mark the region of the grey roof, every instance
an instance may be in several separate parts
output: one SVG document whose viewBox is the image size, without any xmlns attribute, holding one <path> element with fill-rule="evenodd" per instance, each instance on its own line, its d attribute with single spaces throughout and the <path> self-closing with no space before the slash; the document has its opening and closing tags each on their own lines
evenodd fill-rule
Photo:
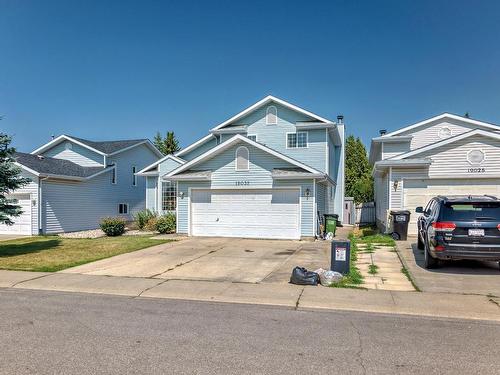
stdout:
<svg viewBox="0 0 500 375">
<path fill-rule="evenodd" d="M 55 175 L 71 177 L 85 178 L 102 171 L 105 167 L 85 167 L 72 162 L 68 160 L 52 158 L 50 157 L 40 157 L 37 155 L 19 152 L 14 153 L 14 159 L 20 164 L 43 175 Z"/>
<path fill-rule="evenodd" d="M 69 137 L 88 146 L 106 154 L 110 154 L 134 145 L 147 141 L 147 139 L 124 140 L 110 141 L 92 141 L 80 138 L 75 137 L 70 135 Z"/>
</svg>

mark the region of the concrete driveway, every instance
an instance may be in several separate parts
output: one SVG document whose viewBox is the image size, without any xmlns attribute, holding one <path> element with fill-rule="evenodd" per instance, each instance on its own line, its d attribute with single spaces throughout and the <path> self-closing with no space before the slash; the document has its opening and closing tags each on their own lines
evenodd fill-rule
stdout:
<svg viewBox="0 0 500 375">
<path fill-rule="evenodd" d="M 424 255 L 423 251 L 417 249 L 416 242 L 416 238 L 410 238 L 409 241 L 403 241 L 397 242 L 398 251 L 402 257 L 405 264 L 414 278 L 417 285 L 423 292 L 437 292 L 488 295 L 500 296 L 500 272 L 498 262 L 461 261 L 445 262 L 439 268 L 430 270 L 425 269 L 423 264 L 424 260 Z"/>
<path fill-rule="evenodd" d="M 147 249 L 125 254 L 65 270 L 60 272 L 99 275 L 160 278 L 169 279 L 223 281 L 257 283 L 261 282 L 272 283 L 288 283 L 293 266 L 300 265 L 312 270 L 320 267 L 329 268 L 329 242 L 288 241 L 279 240 L 261 240 L 226 238 L 214 238 L 192 237 L 182 240 L 152 247 Z"/>
</svg>

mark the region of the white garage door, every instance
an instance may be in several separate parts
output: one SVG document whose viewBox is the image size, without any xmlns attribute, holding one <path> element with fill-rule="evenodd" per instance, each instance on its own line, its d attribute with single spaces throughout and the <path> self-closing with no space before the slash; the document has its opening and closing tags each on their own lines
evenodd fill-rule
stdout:
<svg viewBox="0 0 500 375">
<path fill-rule="evenodd" d="M 300 194 L 298 189 L 259 189 L 257 190 L 193 190 L 191 196 L 191 236 L 212 236 L 287 239 L 300 239 Z"/>
<path fill-rule="evenodd" d="M 481 195 L 486 194 L 500 197 L 500 179 L 483 179 L 479 180 L 475 179 L 458 179 L 456 180 L 404 180 L 404 205 L 406 209 L 411 211 L 409 234 L 416 235 L 416 222 L 419 215 L 415 213 L 416 206 L 426 206 L 430 199 L 438 195 Z"/>
<path fill-rule="evenodd" d="M 31 235 L 31 200 L 29 194 L 20 194 L 16 195 L 10 195 L 9 199 L 18 199 L 18 205 L 20 205 L 23 212 L 19 217 L 14 217 L 10 219 L 14 221 L 14 225 L 10 226 L 4 224 L 0 224 L 0 234 L 22 234 Z"/>
</svg>

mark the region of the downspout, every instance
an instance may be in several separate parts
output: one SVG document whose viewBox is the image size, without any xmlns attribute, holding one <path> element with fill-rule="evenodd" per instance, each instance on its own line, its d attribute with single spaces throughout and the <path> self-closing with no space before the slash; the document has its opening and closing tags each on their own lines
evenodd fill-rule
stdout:
<svg viewBox="0 0 500 375">
<path fill-rule="evenodd" d="M 39 235 L 43 234 L 43 226 L 42 221 L 43 217 L 42 212 L 43 205 L 41 204 L 43 203 L 42 196 L 42 182 L 50 178 L 48 177 L 44 177 L 46 178 L 39 178 L 38 185 L 38 231 Z"/>
</svg>

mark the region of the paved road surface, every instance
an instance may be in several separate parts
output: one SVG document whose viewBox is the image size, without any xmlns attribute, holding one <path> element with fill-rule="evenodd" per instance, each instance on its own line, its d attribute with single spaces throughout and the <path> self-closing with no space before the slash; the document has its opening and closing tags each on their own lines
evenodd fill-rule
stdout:
<svg viewBox="0 0 500 375">
<path fill-rule="evenodd" d="M 0 374 L 125 374 L 267 374 L 288 373 L 389 374 L 497 374 L 500 367 L 500 324 L 480 321 L 440 320 L 436 319 L 357 313 L 314 311 L 299 311 L 283 308 L 247 305 L 179 301 L 84 294 L 0 289 Z"/>
</svg>

